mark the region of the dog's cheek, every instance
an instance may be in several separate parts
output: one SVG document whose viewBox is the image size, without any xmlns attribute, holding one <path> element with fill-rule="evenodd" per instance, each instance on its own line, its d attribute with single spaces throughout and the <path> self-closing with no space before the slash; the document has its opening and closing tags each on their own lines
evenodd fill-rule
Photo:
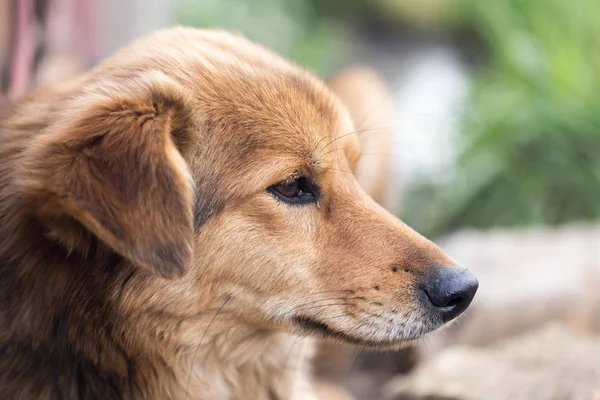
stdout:
<svg viewBox="0 0 600 400">
<path fill-rule="evenodd" d="M 195 247 L 202 250 L 202 257 L 197 262 L 196 269 L 201 270 L 204 278 L 212 281 L 243 286 L 252 291 L 275 295 L 281 292 L 300 291 L 313 284 L 312 279 L 312 271 L 317 262 L 315 247 L 310 236 L 298 231 L 310 228 L 299 223 L 298 229 L 292 229 L 293 223 L 273 211 L 268 212 L 255 204 L 250 203 L 247 207 L 243 206 L 233 210 L 224 211 L 212 220 L 206 223 L 197 239 Z"/>
</svg>

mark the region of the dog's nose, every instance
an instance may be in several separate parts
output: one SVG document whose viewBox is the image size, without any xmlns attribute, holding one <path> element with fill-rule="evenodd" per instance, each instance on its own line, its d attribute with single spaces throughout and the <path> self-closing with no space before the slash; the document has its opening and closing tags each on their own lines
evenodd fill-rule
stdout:
<svg viewBox="0 0 600 400">
<path fill-rule="evenodd" d="M 469 305 L 474 297 L 479 285 L 478 281 L 474 275 L 466 267 L 453 267 L 435 267 L 427 273 L 421 283 L 421 288 L 425 293 L 429 301 L 441 314 L 445 323 L 455 318 L 465 310 Z"/>
</svg>

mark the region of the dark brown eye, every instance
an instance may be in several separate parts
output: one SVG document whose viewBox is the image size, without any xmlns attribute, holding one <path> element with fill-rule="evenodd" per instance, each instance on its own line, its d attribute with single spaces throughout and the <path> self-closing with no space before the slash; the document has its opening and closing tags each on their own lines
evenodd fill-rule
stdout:
<svg viewBox="0 0 600 400">
<path fill-rule="evenodd" d="M 302 194 L 301 185 L 299 179 L 294 179 L 292 180 L 283 182 L 278 184 L 274 186 L 274 189 L 282 195 L 286 197 L 295 197 Z"/>
<path fill-rule="evenodd" d="M 290 179 L 280 182 L 270 187 L 269 191 L 276 195 L 279 199 L 292 204 L 303 204 L 315 202 L 317 199 L 317 189 L 315 185 L 311 184 L 306 177 L 297 177 L 299 178 Z"/>
</svg>

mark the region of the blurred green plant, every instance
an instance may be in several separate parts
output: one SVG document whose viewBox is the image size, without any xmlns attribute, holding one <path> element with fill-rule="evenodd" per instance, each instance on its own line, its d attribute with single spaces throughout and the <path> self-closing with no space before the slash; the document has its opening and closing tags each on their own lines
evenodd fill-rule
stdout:
<svg viewBox="0 0 600 400">
<path fill-rule="evenodd" d="M 176 22 L 185 25 L 206 28 L 221 28 L 238 32 L 275 50 L 279 53 L 303 66 L 314 70 L 321 75 L 328 73 L 350 48 L 352 42 L 350 34 L 338 20 L 324 15 L 316 10 L 312 1 L 307 0 L 174 0 L 174 12 Z"/>
<path fill-rule="evenodd" d="M 460 7 L 456 7 L 456 0 L 421 0 L 417 1 L 411 0 L 370 0 L 371 7 L 376 6 L 380 19 L 395 22 L 396 27 L 408 24 L 422 31 L 439 31 L 447 29 L 461 23 L 464 15 Z"/>
<path fill-rule="evenodd" d="M 437 235 L 460 227 L 523 226 L 545 224 L 553 225 L 576 220 L 597 220 L 600 216 L 600 3 L 596 0 L 563 1 L 559 0 L 462 0 L 457 3 L 486 51 L 485 62 L 476 70 L 468 111 L 462 127 L 464 136 L 455 178 L 443 186 L 427 184 L 411 187 L 405 204 L 407 221 L 427 235 Z"/>
</svg>

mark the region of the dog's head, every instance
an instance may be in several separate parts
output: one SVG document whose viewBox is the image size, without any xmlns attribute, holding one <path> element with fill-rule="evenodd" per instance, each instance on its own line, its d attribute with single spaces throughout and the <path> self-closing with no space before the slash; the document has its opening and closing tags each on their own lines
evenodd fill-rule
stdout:
<svg viewBox="0 0 600 400">
<path fill-rule="evenodd" d="M 327 87 L 311 75 L 259 47 L 231 34 L 179 29 L 158 34 L 116 55 L 89 74 L 60 118 L 39 135 L 25 156 L 22 180 L 51 236 L 65 247 L 84 254 L 98 241 L 135 267 L 146 282 L 137 299 L 129 298 L 141 311 L 146 305 L 193 314 L 206 309 L 205 299 L 211 299 L 238 322 L 268 329 L 318 333 L 363 345 L 389 346 L 415 339 L 438 328 L 467 308 L 477 289 L 477 280 L 434 245 L 377 205 L 360 187 L 352 173 L 360 156 L 359 143 L 351 117 Z"/>
</svg>

